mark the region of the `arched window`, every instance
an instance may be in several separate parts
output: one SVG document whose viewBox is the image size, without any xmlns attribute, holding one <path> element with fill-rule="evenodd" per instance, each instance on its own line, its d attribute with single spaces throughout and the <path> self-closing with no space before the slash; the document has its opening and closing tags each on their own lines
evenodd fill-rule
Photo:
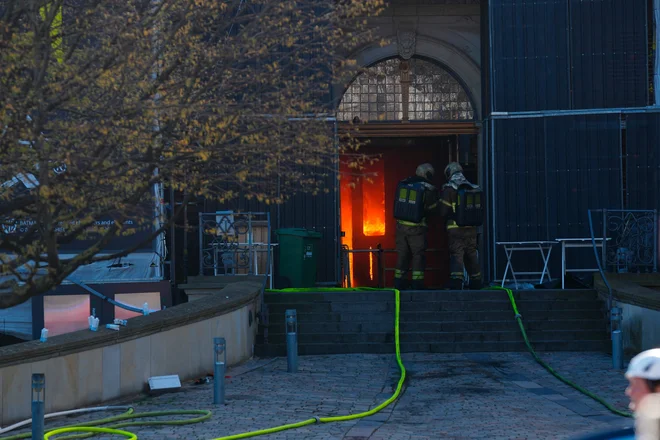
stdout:
<svg viewBox="0 0 660 440">
<path fill-rule="evenodd" d="M 452 74 L 435 63 L 418 58 L 407 60 L 392 58 L 377 63 L 367 68 L 357 76 L 344 93 L 338 109 L 338 120 L 351 121 L 357 117 L 362 121 L 439 121 L 474 120 L 474 111 L 469 96 L 463 87 Z"/>
</svg>

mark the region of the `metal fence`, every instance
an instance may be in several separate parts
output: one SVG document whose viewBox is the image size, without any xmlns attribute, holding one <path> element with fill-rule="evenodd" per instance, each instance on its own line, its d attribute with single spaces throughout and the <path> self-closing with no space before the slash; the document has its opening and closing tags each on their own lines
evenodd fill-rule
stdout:
<svg viewBox="0 0 660 440">
<path fill-rule="evenodd" d="M 362 255 L 371 255 L 373 259 L 373 279 L 368 287 L 387 288 L 391 288 L 394 284 L 394 280 L 395 264 L 397 252 L 395 249 L 386 249 L 379 245 L 374 249 L 350 249 L 343 244 L 341 258 L 341 282 L 344 287 L 357 287 L 352 285 L 353 276 L 352 271 L 356 270 L 357 262 L 351 262 L 351 256 Z M 427 261 L 426 260 L 425 274 L 426 286 L 430 288 L 439 288 L 442 286 L 437 281 L 441 279 L 443 274 L 448 273 L 448 265 L 433 260 L 439 255 L 448 255 L 447 249 L 429 248 L 425 253 Z M 465 276 L 467 280 L 467 272 Z"/>
<path fill-rule="evenodd" d="M 264 275 L 269 276 L 272 288 L 273 246 L 270 239 L 271 235 L 270 214 L 266 212 L 247 212 L 220 211 L 212 213 L 199 213 L 199 276 L 242 275 Z"/>
</svg>

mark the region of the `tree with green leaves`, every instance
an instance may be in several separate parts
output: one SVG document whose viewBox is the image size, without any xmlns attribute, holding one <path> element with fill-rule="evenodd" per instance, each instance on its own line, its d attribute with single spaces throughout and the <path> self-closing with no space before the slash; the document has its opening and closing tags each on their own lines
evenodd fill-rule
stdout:
<svg viewBox="0 0 660 440">
<path fill-rule="evenodd" d="M 165 230 L 168 221 L 155 217 L 151 203 L 154 187 L 165 184 L 190 196 L 228 200 L 240 193 L 267 203 L 279 203 L 295 191 L 329 191 L 320 184 L 336 158 L 336 144 L 327 122 L 313 116 L 331 112 L 330 85 L 344 83 L 354 74 L 355 64 L 346 55 L 369 39 L 365 18 L 381 11 L 383 0 L 0 0 L 0 183 L 4 182 L 0 190 L 0 308 L 12 307 L 59 285 L 81 265 L 125 256 Z M 103 253 L 117 237 L 134 232 L 127 219 L 141 218 L 152 234 L 119 251 Z M 75 255 L 62 259 L 61 246 L 84 239 L 87 246 Z M 285 182 L 285 196 L 275 190 L 274 180 Z M 352 142 L 342 142 L 342 148 L 352 148 Z"/>
</svg>

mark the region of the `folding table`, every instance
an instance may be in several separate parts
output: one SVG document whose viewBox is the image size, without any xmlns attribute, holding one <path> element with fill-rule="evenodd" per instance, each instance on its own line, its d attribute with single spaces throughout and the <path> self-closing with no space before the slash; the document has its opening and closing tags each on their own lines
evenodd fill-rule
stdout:
<svg viewBox="0 0 660 440">
<path fill-rule="evenodd" d="M 562 277 L 562 289 L 565 289 L 565 277 L 567 273 L 571 272 L 575 273 L 580 272 L 594 272 L 598 271 L 598 268 L 592 269 L 585 268 L 581 269 L 575 268 L 571 269 L 567 268 L 566 257 L 566 249 L 571 248 L 593 248 L 592 238 L 558 238 L 555 240 L 561 244 Z M 596 246 L 600 248 L 602 254 L 603 246 L 603 238 L 595 238 Z M 608 242 L 611 238 L 607 238 Z"/>
<path fill-rule="evenodd" d="M 518 283 L 518 276 L 523 275 L 540 275 L 539 284 L 542 284 L 544 279 L 547 277 L 548 281 L 552 280 L 548 267 L 549 260 L 553 246 L 558 243 L 555 241 L 522 241 L 520 242 L 496 242 L 496 244 L 503 247 L 507 258 L 507 262 L 501 285 L 503 287 L 507 279 L 507 275 L 510 270 L 515 283 Z M 513 253 L 525 251 L 527 252 L 536 251 L 540 253 L 543 261 L 543 270 L 539 272 L 516 272 L 511 261 Z M 527 279 L 522 279 L 519 281 L 531 281 Z"/>
</svg>

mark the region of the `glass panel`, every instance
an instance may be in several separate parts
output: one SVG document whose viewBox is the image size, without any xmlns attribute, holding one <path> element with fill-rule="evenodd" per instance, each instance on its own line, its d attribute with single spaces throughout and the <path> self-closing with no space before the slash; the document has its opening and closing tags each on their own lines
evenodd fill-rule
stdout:
<svg viewBox="0 0 660 440">
<path fill-rule="evenodd" d="M 32 299 L 28 299 L 27 301 L 19 305 L 6 309 L 0 309 L 0 347 L 2 344 L 2 335 L 7 335 L 14 336 L 26 340 L 32 340 Z"/>
<path fill-rule="evenodd" d="M 474 116 L 473 108 L 467 93 L 456 79 L 447 71 L 434 63 L 421 59 L 410 59 L 409 116 L 410 120 L 473 120 Z M 402 107 L 401 78 L 398 58 L 392 58 L 378 63 L 367 68 L 355 78 L 344 94 L 338 110 L 338 119 L 346 121 L 350 121 L 357 117 L 362 121 L 401 120 L 403 116 Z M 396 109 L 381 106 L 367 105 L 367 103 L 398 103 Z"/>
<path fill-rule="evenodd" d="M 48 329 L 48 337 L 69 333 L 89 327 L 88 318 L 91 313 L 89 295 L 65 295 L 61 296 L 44 296 L 44 327 Z"/>
<path fill-rule="evenodd" d="M 160 292 L 145 292 L 143 293 L 115 294 L 115 301 L 141 309 L 144 303 L 148 303 L 150 311 L 161 310 Z M 143 314 L 141 313 L 134 312 L 115 306 L 115 319 L 121 319 L 126 320 Z"/>
</svg>

